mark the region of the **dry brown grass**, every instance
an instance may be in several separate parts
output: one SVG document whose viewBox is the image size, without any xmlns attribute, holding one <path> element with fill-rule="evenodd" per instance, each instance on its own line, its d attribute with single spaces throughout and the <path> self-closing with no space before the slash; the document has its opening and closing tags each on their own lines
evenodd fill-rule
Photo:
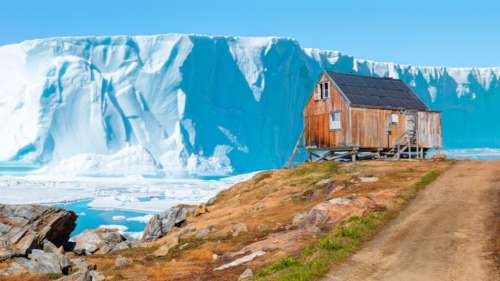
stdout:
<svg viewBox="0 0 500 281">
<path fill-rule="evenodd" d="M 212 225 L 217 229 L 202 241 L 188 239 L 189 246 L 182 250 L 173 249 L 168 256 L 159 258 L 151 255 L 167 238 L 150 244 L 145 248 L 137 248 L 113 254 L 88 258 L 90 262 L 97 263 L 99 271 L 114 280 L 235 280 L 241 274 L 242 268 L 236 268 L 222 272 L 213 272 L 213 268 L 228 260 L 212 262 L 212 254 L 221 254 L 240 250 L 244 246 L 263 239 L 273 233 L 282 231 L 291 221 L 294 215 L 299 212 L 304 212 L 319 203 L 334 196 L 348 195 L 353 193 L 360 194 L 387 189 L 398 190 L 411 187 L 428 171 L 445 169 L 447 162 L 418 161 L 363 161 L 356 165 L 350 164 L 338 164 L 330 162 L 319 164 L 305 164 L 293 169 L 286 169 L 259 173 L 249 180 L 238 184 L 218 195 L 216 201 L 208 207 L 209 212 L 197 217 L 188 217 L 188 224 L 200 230 Z M 345 189 L 333 195 L 317 187 L 315 183 L 328 177 L 347 184 Z M 268 264 L 290 253 L 272 252 L 246 265 L 255 268 Z M 114 259 L 119 253 L 134 260 L 133 265 L 125 268 L 114 268 Z M 228 235 L 233 225 L 245 222 L 249 231 L 234 238 Z M 379 181 L 371 183 L 351 183 L 358 176 L 377 176 Z M 318 240 L 318 236 L 300 241 L 297 248 L 301 249 Z M 315 195 L 305 199 L 293 199 L 306 191 Z M 47 280 L 38 275 L 37 279 L 12 279 L 12 281 L 25 280 Z M 176 229 L 171 235 L 175 235 Z"/>
</svg>

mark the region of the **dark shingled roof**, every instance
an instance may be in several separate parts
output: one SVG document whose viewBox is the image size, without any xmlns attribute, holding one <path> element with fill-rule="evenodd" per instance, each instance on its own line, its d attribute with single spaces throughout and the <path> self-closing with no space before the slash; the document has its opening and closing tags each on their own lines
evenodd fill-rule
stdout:
<svg viewBox="0 0 500 281">
<path fill-rule="evenodd" d="M 378 107 L 398 109 L 400 108 L 412 110 L 426 111 L 430 110 L 404 82 L 398 79 L 371 77 L 352 74 L 346 74 L 328 71 L 327 73 L 344 94 L 350 102 L 352 106 L 367 107 Z"/>
</svg>

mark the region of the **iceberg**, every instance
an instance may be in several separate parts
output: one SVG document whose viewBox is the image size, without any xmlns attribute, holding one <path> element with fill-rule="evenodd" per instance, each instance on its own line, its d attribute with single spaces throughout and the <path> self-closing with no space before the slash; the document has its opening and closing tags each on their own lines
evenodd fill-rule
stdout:
<svg viewBox="0 0 500 281">
<path fill-rule="evenodd" d="M 0 161 L 12 161 L 40 165 L 39 174 L 85 176 L 179 177 L 192 176 L 220 176 L 278 167 L 286 161 L 302 128 L 302 109 L 321 71 L 330 70 L 403 79 L 432 109 L 443 111 L 444 145 L 449 149 L 500 147 L 500 126 L 498 105 L 500 101 L 500 68 L 466 68 L 422 67 L 364 60 L 334 51 L 304 48 L 295 39 L 274 37 L 229 37 L 181 34 L 148 36 L 100 36 L 52 38 L 26 41 L 0 47 L 0 118 L 4 121 L 0 128 Z"/>
</svg>

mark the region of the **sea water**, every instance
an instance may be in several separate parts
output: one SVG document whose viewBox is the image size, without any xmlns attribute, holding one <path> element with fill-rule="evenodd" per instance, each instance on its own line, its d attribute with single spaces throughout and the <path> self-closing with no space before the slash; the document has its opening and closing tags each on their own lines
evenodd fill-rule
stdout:
<svg viewBox="0 0 500 281">
<path fill-rule="evenodd" d="M 116 228 L 123 232 L 126 236 L 130 236 L 133 238 L 139 238 L 144 229 L 147 222 L 152 215 L 152 213 L 144 212 L 130 211 L 110 209 L 96 209 L 89 207 L 90 200 L 84 200 L 82 201 L 55 204 L 54 206 L 68 210 L 74 211 L 78 216 L 76 223 L 77 225 L 75 229 L 72 233 L 72 236 L 77 235 L 86 230 L 105 227 L 106 228 Z"/>
</svg>

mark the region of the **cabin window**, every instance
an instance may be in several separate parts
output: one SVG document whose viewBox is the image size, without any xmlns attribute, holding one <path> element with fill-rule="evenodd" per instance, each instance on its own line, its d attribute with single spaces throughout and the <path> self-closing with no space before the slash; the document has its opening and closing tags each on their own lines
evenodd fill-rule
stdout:
<svg viewBox="0 0 500 281">
<path fill-rule="evenodd" d="M 325 83 L 321 83 L 323 84 L 321 96 L 322 99 L 327 99 L 329 95 L 329 83 L 327 82 L 323 82 Z"/>
<path fill-rule="evenodd" d="M 341 112 L 339 111 L 335 111 L 337 112 L 330 112 L 330 116 L 329 120 L 330 130 L 341 130 Z"/>
<path fill-rule="evenodd" d="M 397 113 L 392 113 L 391 116 L 391 122 L 394 123 L 399 123 L 399 114 Z"/>
<path fill-rule="evenodd" d="M 320 82 L 319 84 L 318 82 L 316 89 L 315 87 L 314 95 L 314 99 L 315 101 L 324 100 L 328 98 L 329 96 L 329 82 Z"/>
</svg>

